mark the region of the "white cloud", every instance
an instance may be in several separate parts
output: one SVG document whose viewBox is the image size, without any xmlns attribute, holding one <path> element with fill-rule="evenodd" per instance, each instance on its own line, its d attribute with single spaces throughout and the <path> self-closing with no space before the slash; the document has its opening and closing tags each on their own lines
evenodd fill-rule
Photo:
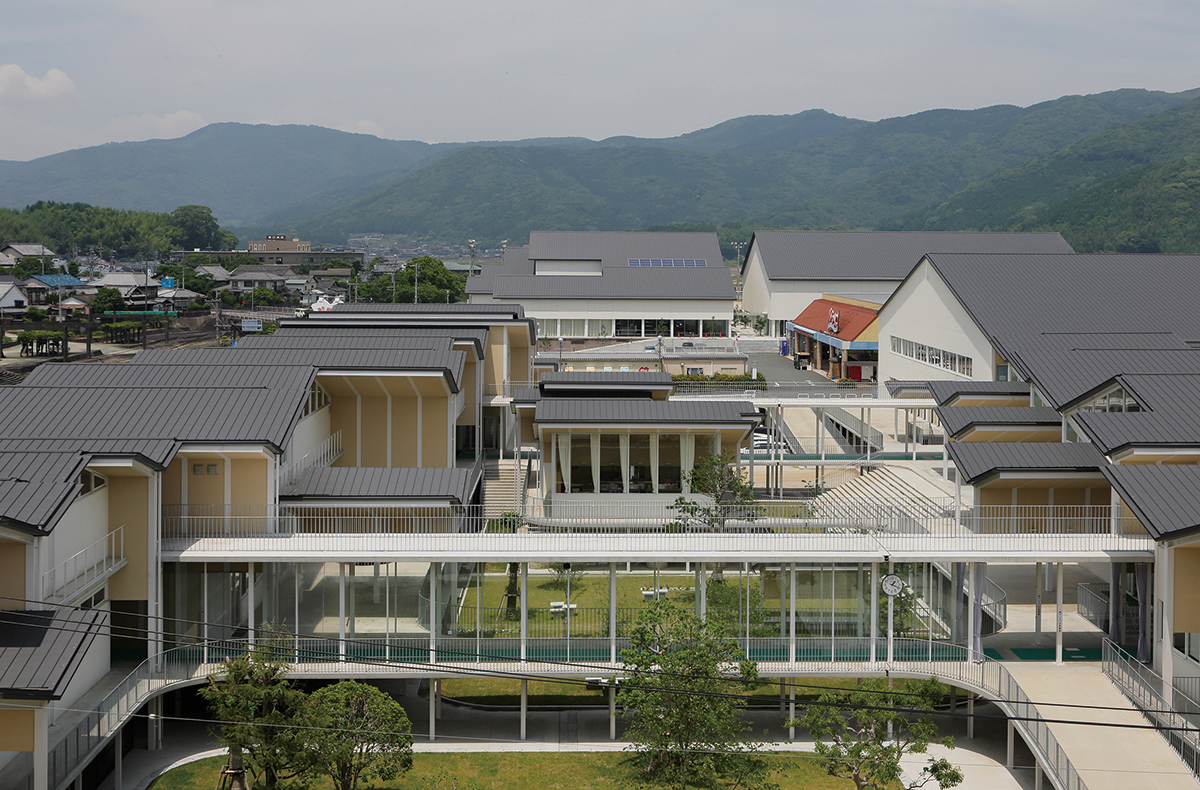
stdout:
<svg viewBox="0 0 1200 790">
<path fill-rule="evenodd" d="M 149 114 L 133 115 L 109 120 L 104 126 L 106 135 L 110 139 L 116 141 L 135 141 L 160 138 L 168 139 L 183 136 L 205 125 L 205 121 L 199 114 L 185 110 L 179 110 L 163 116 Z"/>
<path fill-rule="evenodd" d="M 26 73 L 21 66 L 14 64 L 1 64 L 0 69 L 0 102 L 50 102 L 70 96 L 75 90 L 75 85 L 65 72 L 51 67 L 41 79 Z"/>
</svg>

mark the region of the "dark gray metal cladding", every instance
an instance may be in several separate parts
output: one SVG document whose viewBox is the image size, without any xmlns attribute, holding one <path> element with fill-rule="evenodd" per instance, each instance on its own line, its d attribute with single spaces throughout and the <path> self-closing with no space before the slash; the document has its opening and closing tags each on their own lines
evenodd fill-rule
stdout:
<svg viewBox="0 0 1200 790">
<path fill-rule="evenodd" d="M 992 426 L 1005 427 L 1034 426 L 1059 426 L 1062 422 L 1062 416 L 1057 410 L 1046 407 L 1037 407 L 939 406 L 935 410 L 948 436 L 955 436 L 972 427 Z"/>
<path fill-rule="evenodd" d="M 664 401 L 621 399 L 585 399 L 556 398 L 540 400 L 536 406 L 534 423 L 578 423 L 589 424 L 612 423 L 679 424 L 746 425 L 758 422 L 758 412 L 752 403 L 735 401 Z"/>
<path fill-rule="evenodd" d="M 471 470 L 451 468 L 380 468 L 322 467 L 305 474 L 294 489 L 280 498 L 287 500 L 336 499 L 363 499 L 448 500 L 460 504 L 468 503 L 471 485 Z"/>
<path fill-rule="evenodd" d="M 973 483 L 990 474 L 1003 471 L 1097 471 L 1108 464 L 1107 459 L 1091 443 L 1035 443 L 949 442 L 946 447 L 965 483 Z"/>
<path fill-rule="evenodd" d="M 1102 468 L 1102 472 L 1133 512 L 1156 540 L 1180 537 L 1200 531 L 1200 466 L 1185 464 L 1181 465 L 1112 465 Z"/>
<path fill-rule="evenodd" d="M 92 642 L 105 625 L 108 612 L 98 609 L 61 609 L 50 611 L 0 611 L 0 699 L 60 699 Z"/>
</svg>

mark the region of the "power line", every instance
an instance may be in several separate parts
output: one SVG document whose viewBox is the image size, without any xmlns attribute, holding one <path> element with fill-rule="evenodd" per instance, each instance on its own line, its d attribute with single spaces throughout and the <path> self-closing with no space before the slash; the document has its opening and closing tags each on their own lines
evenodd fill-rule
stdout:
<svg viewBox="0 0 1200 790">
<path fill-rule="evenodd" d="M 324 659 L 328 663 L 349 664 L 388 669 L 406 669 L 430 673 L 447 672 L 462 676 L 552 682 L 567 685 L 590 685 L 585 681 L 551 675 L 514 672 L 482 667 L 477 668 L 397 659 L 371 660 L 308 648 L 271 645 L 265 641 L 258 644 L 238 643 L 238 649 L 250 654 L 257 649 L 279 654 L 295 653 L 298 661 L 301 655 Z M 1001 720 L 1085 725 L 1131 729 L 1152 729 L 1162 732 L 1174 731 L 1197 732 L 1197 728 L 1064 719 L 1049 719 L 1038 716 L 1014 716 L 927 711 L 927 715 Z M 630 689 L 664 693 L 674 693 L 778 704 L 782 698 L 697 690 L 684 687 L 641 686 L 626 682 L 618 685 Z M 517 659 L 468 651 L 446 650 L 450 654 L 472 657 L 489 657 L 511 663 L 516 662 L 554 665 L 612 672 L 612 666 L 537 659 Z M 803 707 L 833 707 L 842 709 L 892 711 L 896 706 L 873 706 L 834 701 L 824 702 L 818 700 L 798 703 Z M 1134 709 L 1124 707 L 1044 702 L 1023 702 L 1036 706 L 1129 712 Z M 660 677 L 688 680 L 724 680 L 736 682 L 734 678 L 664 672 L 646 673 Z M 846 692 L 850 692 L 897 697 L 929 697 L 918 693 L 890 690 L 851 689 Z M 188 643 L 178 647 L 202 650 L 206 645 L 222 649 L 221 643 L 230 640 L 214 640 L 207 643 Z M 811 684 L 784 683 L 787 687 L 819 689 L 827 693 L 836 693 L 837 689 Z M 72 633 L 88 633 L 92 629 L 74 628 L 50 624 L 40 627 Z M 309 637 L 293 632 L 273 631 L 266 636 L 292 636 L 305 639 Z M 344 640 L 325 637 L 310 637 L 340 646 Z M 428 647 L 404 646 L 409 650 L 432 652 Z M 0 596 L 0 600 L 4 599 L 31 602 L 27 599 Z M 74 606 L 51 604 L 62 608 L 86 611 Z M 169 618 L 162 618 L 194 624 L 203 622 Z M 135 632 L 156 633 L 146 629 L 126 629 Z M 276 659 L 286 663 L 281 654 Z"/>
</svg>

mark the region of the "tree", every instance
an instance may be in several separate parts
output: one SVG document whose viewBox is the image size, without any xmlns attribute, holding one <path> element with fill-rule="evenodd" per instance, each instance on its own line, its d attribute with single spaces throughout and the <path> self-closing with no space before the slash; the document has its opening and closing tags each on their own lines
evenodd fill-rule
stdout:
<svg viewBox="0 0 1200 790">
<path fill-rule="evenodd" d="M 391 697 L 373 686 L 351 681 L 343 681 L 318 690 L 309 697 L 300 721 L 304 729 L 308 753 L 315 767 L 328 775 L 337 790 L 356 790 L 360 781 L 375 777 L 387 781 L 412 768 L 412 747 L 411 726 L 403 708 Z"/>
<path fill-rule="evenodd" d="M 727 521 L 732 517 L 745 521 L 753 521 L 759 513 L 754 506 L 754 490 L 735 466 L 732 453 L 705 455 L 698 460 L 691 470 L 684 472 L 683 477 L 693 494 L 701 494 L 708 498 L 704 501 L 691 500 L 680 495 L 669 508 L 678 514 L 676 520 L 669 526 L 681 530 L 694 530 L 697 526 L 715 532 L 725 531 Z"/>
<path fill-rule="evenodd" d="M 830 776 L 850 779 L 858 790 L 882 790 L 899 786 L 907 790 L 914 790 L 933 782 L 943 790 L 959 785 L 963 779 L 962 771 L 944 758 L 930 757 L 913 782 L 904 785 L 899 764 L 906 754 L 926 754 L 929 743 L 938 742 L 952 747 L 952 738 L 937 739 L 937 730 L 932 720 L 914 714 L 933 712 L 933 705 L 944 698 L 947 689 L 934 679 L 906 682 L 891 690 L 883 678 L 862 679 L 853 690 L 831 690 L 820 697 L 816 705 L 809 706 L 796 724 L 808 728 L 815 741 L 814 748 L 820 763 Z"/>
<path fill-rule="evenodd" d="M 92 306 L 93 310 L 98 313 L 113 312 L 125 310 L 126 306 L 123 298 L 120 293 L 116 288 L 108 287 L 103 287 L 98 289 L 96 294 L 93 299 Z"/>
<path fill-rule="evenodd" d="M 231 248 L 230 239 L 232 235 L 222 230 L 209 207 L 194 204 L 177 207 L 170 215 L 171 220 L 178 230 L 179 236 L 178 240 L 184 250 L 193 249 L 216 250 Z M 232 242 L 236 245 L 236 237 L 232 237 Z"/>
<path fill-rule="evenodd" d="M 414 279 L 416 283 L 418 301 L 424 303 L 461 302 L 465 297 L 465 278 L 448 270 L 441 260 L 428 256 L 420 256 L 410 260 L 402 270 L 395 273 L 379 274 L 361 285 L 358 291 L 360 298 L 370 302 L 413 303 Z"/>
<path fill-rule="evenodd" d="M 637 764 L 649 780 L 673 787 L 696 785 L 716 787 L 770 788 L 768 767 L 761 756 L 762 744 L 742 739 L 751 726 L 739 716 L 747 701 L 737 693 L 757 686 L 757 669 L 733 640 L 724 637 L 721 628 L 668 601 L 651 602 L 640 614 L 630 637 L 630 648 L 622 652 L 625 676 L 617 696 L 631 722 L 627 732 Z"/>
<path fill-rule="evenodd" d="M 290 666 L 280 659 L 281 642 L 268 631 L 264 639 L 252 647 L 248 653 L 236 659 L 228 659 L 222 668 L 208 677 L 208 685 L 197 692 L 207 703 L 214 718 L 219 722 L 214 732 L 220 743 L 229 749 L 231 765 L 238 766 L 243 759 L 252 776 L 252 787 L 277 788 L 280 782 L 303 774 L 308 768 L 303 731 L 292 726 L 305 701 L 305 694 L 285 679 Z"/>
</svg>

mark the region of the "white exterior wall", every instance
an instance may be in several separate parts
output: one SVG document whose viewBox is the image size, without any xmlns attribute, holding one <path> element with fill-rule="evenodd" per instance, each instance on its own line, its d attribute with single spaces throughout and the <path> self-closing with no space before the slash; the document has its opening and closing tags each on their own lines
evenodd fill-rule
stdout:
<svg viewBox="0 0 1200 790">
<path fill-rule="evenodd" d="M 504 303 L 520 303 L 524 309 L 526 316 L 541 319 L 653 319 L 724 320 L 732 323 L 734 300 L 630 299 L 626 300 L 546 299 L 521 299 L 517 300 L 504 300 Z M 473 295 L 471 303 L 483 303 L 496 301 L 489 296 Z M 558 334 L 550 334 L 545 336 L 553 340 Z"/>
<path fill-rule="evenodd" d="M 834 279 L 768 280 L 758 246 L 751 249 L 743 280 L 742 310 L 754 314 L 766 314 L 769 321 L 769 331 L 773 336 L 777 335 L 778 321 L 792 321 L 814 301 L 826 295 L 862 300 L 882 305 L 892 294 L 900 283 L 889 280 L 844 280 Z"/>
<path fill-rule="evenodd" d="M 327 405 L 300 420 L 293 433 L 292 441 L 289 446 L 286 460 L 290 463 L 298 460 L 313 450 L 331 436 L 330 407 Z"/>
<path fill-rule="evenodd" d="M 923 260 L 879 314 L 879 380 L 881 385 L 888 380 L 969 380 L 966 376 L 892 352 L 891 337 L 895 336 L 972 358 L 972 380 L 990 381 L 994 379 L 994 350 L 987 338 L 933 268 Z"/>
<path fill-rule="evenodd" d="M 75 499 L 49 536 L 42 539 L 41 560 L 41 572 L 36 582 L 40 592 L 41 586 L 41 574 L 108 535 L 109 486 L 108 485 Z"/>
<path fill-rule="evenodd" d="M 106 626 L 94 639 L 67 686 L 62 699 L 51 703 L 48 719 L 52 725 L 60 714 L 74 707 L 76 702 L 110 671 L 110 633 Z M 96 608 L 106 611 L 111 611 L 107 600 Z"/>
</svg>

